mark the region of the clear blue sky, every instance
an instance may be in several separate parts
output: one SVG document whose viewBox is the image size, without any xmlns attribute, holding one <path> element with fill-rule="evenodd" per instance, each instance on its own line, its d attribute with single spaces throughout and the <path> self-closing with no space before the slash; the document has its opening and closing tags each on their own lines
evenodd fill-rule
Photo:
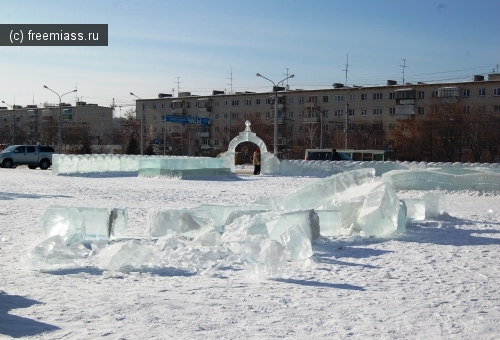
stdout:
<svg viewBox="0 0 500 340">
<path fill-rule="evenodd" d="M 14 1 L 0 0 L 0 24 L 109 24 L 109 45 L 105 47 L 0 47 L 0 101 L 21 105 L 59 102 L 57 96 L 42 86 L 48 86 L 61 94 L 78 88 L 78 98 L 91 103 L 109 106 L 114 98 L 117 105 L 133 105 L 132 91 L 142 98 L 155 98 L 159 92 L 177 94 L 178 80 L 180 91 L 198 95 L 211 94 L 211 90 L 231 90 L 231 71 L 233 91 L 269 91 L 272 85 L 264 79 L 256 77 L 257 72 L 276 82 L 286 77 L 287 70 L 296 77 L 289 81 L 290 88 L 331 88 L 332 83 L 346 83 L 346 58 L 349 53 L 347 85 L 378 85 L 392 79 L 402 83 L 404 58 L 406 59 L 405 82 L 465 81 L 475 74 L 488 74 L 500 63 L 500 0 L 342 0 L 290 0 L 286 1 L 260 0 L 203 0 L 147 1 L 131 0 L 74 0 Z M 77 96 L 68 93 L 62 101 L 75 103 Z"/>
</svg>

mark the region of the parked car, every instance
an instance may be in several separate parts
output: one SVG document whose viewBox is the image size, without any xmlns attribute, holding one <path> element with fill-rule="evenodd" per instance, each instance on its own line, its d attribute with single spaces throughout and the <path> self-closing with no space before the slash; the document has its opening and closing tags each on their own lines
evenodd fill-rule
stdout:
<svg viewBox="0 0 500 340">
<path fill-rule="evenodd" d="M 39 167 L 43 170 L 48 169 L 52 164 L 52 156 L 55 152 L 54 148 L 50 146 L 32 145 L 13 145 L 4 149 L 0 154 L 0 167 L 5 168 L 11 168 L 20 165 L 27 165 L 31 169 L 35 169 Z"/>
<path fill-rule="evenodd" d="M 332 151 L 331 150 L 327 151 L 309 151 L 305 159 L 306 160 L 327 160 L 331 161 L 332 155 Z M 338 152 L 342 161 L 352 161 L 352 158 L 347 155 L 347 154 L 340 152 Z"/>
</svg>

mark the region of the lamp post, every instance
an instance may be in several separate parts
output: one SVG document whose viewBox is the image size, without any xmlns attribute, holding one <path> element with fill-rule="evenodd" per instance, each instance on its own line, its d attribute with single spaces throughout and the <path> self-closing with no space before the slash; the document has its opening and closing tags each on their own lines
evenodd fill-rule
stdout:
<svg viewBox="0 0 500 340">
<path fill-rule="evenodd" d="M 134 93 L 130 92 L 130 95 L 134 96 L 140 100 L 141 100 L 141 118 L 140 145 L 141 156 L 144 155 L 144 113 L 144 103 L 143 103 L 141 98 L 135 95 Z"/>
<path fill-rule="evenodd" d="M 348 149 L 349 123 L 349 97 L 352 92 L 361 88 L 363 88 L 359 86 L 354 88 L 349 92 L 348 92 L 346 100 L 346 115 L 345 122 L 346 126 L 345 131 L 345 149 Z"/>
<path fill-rule="evenodd" d="M 59 98 L 59 117 L 58 136 L 58 152 L 61 153 L 62 145 L 62 113 L 61 100 L 64 95 L 77 91 L 76 89 L 60 95 L 55 91 L 44 85 L 44 89 L 45 88 L 51 91 L 56 94 Z"/>
<path fill-rule="evenodd" d="M 275 105 L 274 126 L 274 155 L 278 157 L 278 149 L 277 145 L 278 141 L 277 142 L 278 126 L 277 114 L 278 112 L 278 88 L 276 84 L 271 80 L 265 77 L 258 73 L 257 72 L 256 76 L 261 77 L 269 81 L 274 85 L 275 99 Z M 290 78 L 294 78 L 294 74 L 293 74 L 277 83 L 279 84 Z"/>
<path fill-rule="evenodd" d="M 11 107 L 12 115 L 11 113 L 12 118 L 12 122 L 13 132 L 11 143 L 14 144 L 15 144 L 15 130 L 16 126 L 15 121 L 15 116 L 13 110 L 13 106 L 9 104 L 4 101 L 1 102 Z"/>
</svg>

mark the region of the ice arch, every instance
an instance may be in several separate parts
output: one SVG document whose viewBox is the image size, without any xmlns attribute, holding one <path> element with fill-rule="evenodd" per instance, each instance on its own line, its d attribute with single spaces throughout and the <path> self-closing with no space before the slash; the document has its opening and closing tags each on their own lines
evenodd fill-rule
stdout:
<svg viewBox="0 0 500 340">
<path fill-rule="evenodd" d="M 231 166 L 232 171 L 234 172 L 234 164 L 235 150 L 237 145 L 244 142 L 251 142 L 257 145 L 261 152 L 261 174 L 274 174 L 279 173 L 280 161 L 274 154 L 267 151 L 267 147 L 264 141 L 260 138 L 250 129 L 251 124 L 248 120 L 244 123 L 246 127 L 244 131 L 240 132 L 238 136 L 232 139 L 228 147 L 228 151 L 223 155 L 228 159 Z"/>
<path fill-rule="evenodd" d="M 245 131 L 239 133 L 239 136 L 233 138 L 228 147 L 228 152 L 235 152 L 236 146 L 243 142 L 251 142 L 257 145 L 259 149 L 260 149 L 262 153 L 267 152 L 267 147 L 263 140 L 257 136 L 254 132 L 252 132 L 250 128 L 251 124 L 248 120 L 245 123 Z"/>
</svg>

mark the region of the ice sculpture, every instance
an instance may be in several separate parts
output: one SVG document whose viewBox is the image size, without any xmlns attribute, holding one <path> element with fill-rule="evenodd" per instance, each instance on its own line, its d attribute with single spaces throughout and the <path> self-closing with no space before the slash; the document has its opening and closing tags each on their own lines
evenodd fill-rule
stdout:
<svg viewBox="0 0 500 340">
<path fill-rule="evenodd" d="M 445 210 L 445 195 L 442 193 L 425 193 L 422 197 L 425 203 L 425 218 L 429 219 L 439 217 Z"/>
</svg>

